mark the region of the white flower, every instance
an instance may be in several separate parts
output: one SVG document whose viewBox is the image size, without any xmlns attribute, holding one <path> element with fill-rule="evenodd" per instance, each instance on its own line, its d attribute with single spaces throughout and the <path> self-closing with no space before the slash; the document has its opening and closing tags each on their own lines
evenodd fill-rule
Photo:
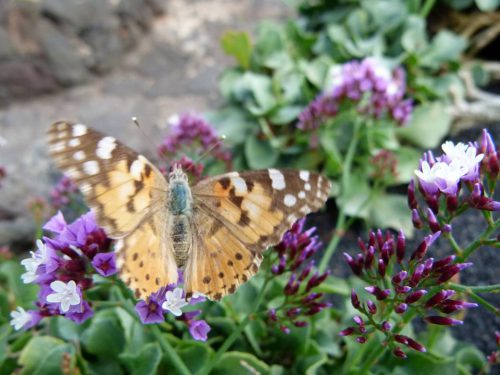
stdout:
<svg viewBox="0 0 500 375">
<path fill-rule="evenodd" d="M 46 298 L 47 302 L 52 303 L 59 303 L 61 312 L 64 313 L 69 310 L 70 306 L 79 305 L 81 301 L 81 298 L 75 282 L 76 281 L 71 280 L 67 283 L 57 280 L 51 283 L 50 286 L 55 293 L 49 294 Z"/>
<path fill-rule="evenodd" d="M 49 259 L 49 256 L 47 248 L 41 240 L 37 240 L 36 244 L 37 244 L 38 249 L 36 252 L 30 251 L 31 257 L 21 261 L 21 265 L 23 265 L 27 272 L 26 272 L 20 276 L 25 284 L 33 282 L 37 277 L 36 272 L 38 268 L 41 264 L 46 264 Z"/>
<path fill-rule="evenodd" d="M 182 307 L 186 306 L 188 303 L 183 296 L 183 290 L 180 288 L 176 288 L 172 291 L 167 291 L 165 295 L 166 301 L 162 304 L 162 308 L 171 312 L 173 315 L 178 316 L 182 315 L 182 310 L 181 312 Z"/>
<path fill-rule="evenodd" d="M 455 145 L 452 141 L 448 141 L 442 144 L 442 148 L 450 165 L 453 165 L 453 169 L 462 171 L 462 177 L 466 180 L 473 180 L 477 177 L 479 165 L 485 155 L 481 154 L 477 155 L 477 151 L 476 147 L 459 142 Z"/>
<path fill-rule="evenodd" d="M 11 315 L 12 320 L 11 318 L 10 324 L 15 327 L 14 328 L 15 330 L 19 330 L 22 328 L 31 321 L 32 318 L 30 313 L 26 312 L 22 307 L 18 307 L 17 310 L 12 311 L 10 315 Z"/>
</svg>

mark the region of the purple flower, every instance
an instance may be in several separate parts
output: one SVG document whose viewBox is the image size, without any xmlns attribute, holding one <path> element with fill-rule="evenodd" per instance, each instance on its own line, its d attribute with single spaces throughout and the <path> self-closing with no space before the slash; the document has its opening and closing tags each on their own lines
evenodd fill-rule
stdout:
<svg viewBox="0 0 500 375">
<path fill-rule="evenodd" d="M 232 155 L 227 151 L 223 149 L 222 144 L 212 125 L 198 115 L 185 113 L 178 116 L 173 116 L 169 121 L 171 132 L 164 140 L 158 149 L 159 155 L 166 155 L 173 159 L 173 156 L 181 152 L 184 153 L 184 148 L 187 147 L 194 149 L 195 154 L 201 154 L 213 148 L 213 154 L 216 159 L 229 163 Z M 194 174 L 196 174 L 197 170 L 193 170 Z"/>
<path fill-rule="evenodd" d="M 73 321 L 78 324 L 82 323 L 93 316 L 93 311 L 91 307 L 87 301 L 83 300 L 81 305 L 74 307 L 70 308 L 70 310 L 65 315 L 65 317 Z"/>
<path fill-rule="evenodd" d="M 54 188 L 50 193 L 50 199 L 51 203 L 54 208 L 58 209 L 69 204 L 75 195 L 78 190 L 77 186 L 71 179 L 66 176 L 63 176 Z"/>
<path fill-rule="evenodd" d="M 149 299 L 146 301 L 142 300 L 137 303 L 135 307 L 136 311 L 138 314 L 142 323 L 147 324 L 161 323 L 165 321 L 164 312 L 161 305 L 165 302 L 165 288 L 161 288 L 160 290 L 150 295 Z"/>
<path fill-rule="evenodd" d="M 211 329 L 211 327 L 207 324 L 205 320 L 194 320 L 189 322 L 189 331 L 194 340 L 201 341 L 206 341 L 208 333 Z"/>
<path fill-rule="evenodd" d="M 115 274 L 117 271 L 115 259 L 115 252 L 108 252 L 106 253 L 99 253 L 95 255 L 91 263 L 96 271 L 101 275 L 106 277 Z"/>
<path fill-rule="evenodd" d="M 304 130 L 311 130 L 316 129 L 330 118 L 338 114 L 340 106 L 346 103 L 354 105 L 360 114 L 378 119 L 385 115 L 401 125 L 408 121 L 413 108 L 412 101 L 404 98 L 406 88 L 404 71 L 400 68 L 391 71 L 380 61 L 374 58 L 367 58 L 361 61 L 352 61 L 340 66 L 332 67 L 331 72 L 331 88 L 318 96 L 299 116 L 298 128 Z"/>
</svg>

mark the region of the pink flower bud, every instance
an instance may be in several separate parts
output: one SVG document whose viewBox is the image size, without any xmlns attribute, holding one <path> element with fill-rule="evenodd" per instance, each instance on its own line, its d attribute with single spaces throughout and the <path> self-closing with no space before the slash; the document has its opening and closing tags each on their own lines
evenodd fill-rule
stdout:
<svg viewBox="0 0 500 375">
<path fill-rule="evenodd" d="M 427 322 L 432 324 L 449 326 L 452 325 L 459 325 L 463 324 L 463 321 L 458 320 L 447 317 L 439 316 L 429 316 L 424 318 Z"/>
<path fill-rule="evenodd" d="M 398 284 L 405 280 L 408 274 L 406 271 L 400 271 L 399 273 L 394 276 L 393 275 L 392 282 L 394 284 Z"/>
<path fill-rule="evenodd" d="M 428 293 L 426 290 L 418 290 L 409 295 L 405 300 L 405 303 L 410 304 L 417 302 L 419 299 Z"/>
<path fill-rule="evenodd" d="M 396 347 L 393 351 L 393 353 L 396 357 L 404 359 L 408 358 L 407 357 L 407 356 L 404 352 L 400 347 Z"/>
<path fill-rule="evenodd" d="M 345 329 L 340 332 L 339 335 L 343 337 L 351 335 L 354 333 L 355 329 L 354 327 L 349 327 Z"/>
<path fill-rule="evenodd" d="M 405 303 L 400 303 L 400 304 L 396 306 L 395 311 L 396 313 L 401 314 L 405 313 L 407 311 L 408 307 L 409 306 Z"/>
<path fill-rule="evenodd" d="M 367 301 L 367 306 L 369 313 L 373 315 L 377 313 L 377 308 L 375 304 L 370 300 Z"/>
<path fill-rule="evenodd" d="M 404 234 L 402 230 L 400 230 L 398 234 L 398 236 L 396 246 L 396 254 L 398 263 L 401 263 L 404 257 L 405 251 L 405 238 Z"/>
<path fill-rule="evenodd" d="M 359 309 L 361 305 L 358 297 L 354 289 L 352 289 L 351 294 L 351 302 L 354 308 Z"/>
</svg>

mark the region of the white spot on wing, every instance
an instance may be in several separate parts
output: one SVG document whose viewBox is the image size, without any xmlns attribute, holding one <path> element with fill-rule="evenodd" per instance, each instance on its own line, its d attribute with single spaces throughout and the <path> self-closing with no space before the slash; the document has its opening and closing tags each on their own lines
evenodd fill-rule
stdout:
<svg viewBox="0 0 500 375">
<path fill-rule="evenodd" d="M 86 193 L 90 191 L 91 190 L 91 186 L 89 184 L 85 183 L 81 183 L 80 185 L 79 183 L 79 188 L 82 193 Z"/>
<path fill-rule="evenodd" d="M 284 204 L 289 207 L 293 207 L 295 204 L 297 200 L 296 197 L 290 194 L 286 194 L 284 198 Z"/>
<path fill-rule="evenodd" d="M 73 126 L 73 130 L 72 133 L 73 137 L 78 137 L 86 134 L 88 130 L 86 126 L 82 124 L 76 124 Z"/>
<path fill-rule="evenodd" d="M 97 162 L 98 161 L 90 160 L 92 161 L 87 161 L 82 164 L 83 170 L 89 175 L 94 175 L 99 173 L 99 166 Z"/>
<path fill-rule="evenodd" d="M 238 195 L 243 195 L 247 193 L 247 185 L 243 178 L 239 177 L 235 177 L 231 179 L 231 181 L 235 188 L 235 194 Z"/>
<path fill-rule="evenodd" d="M 304 191 L 300 191 L 298 194 L 298 196 L 300 199 L 304 199 L 306 196 L 306 195 Z"/>
<path fill-rule="evenodd" d="M 103 159 L 110 159 L 113 151 L 116 147 L 116 142 L 115 138 L 109 136 L 107 136 L 103 138 L 97 143 L 96 155 L 100 158 Z"/>
<path fill-rule="evenodd" d="M 141 179 L 141 175 L 144 168 L 144 163 L 140 156 L 139 157 L 139 158 L 134 161 L 131 165 L 130 169 L 130 173 L 135 180 L 139 180 Z"/>
<path fill-rule="evenodd" d="M 70 167 L 64 171 L 65 174 L 71 178 L 78 178 L 79 174 L 78 170 L 74 167 Z"/>
<path fill-rule="evenodd" d="M 310 191 L 311 189 L 311 185 L 308 183 L 306 183 L 304 187 L 306 191 Z"/>
<path fill-rule="evenodd" d="M 80 161 L 84 159 L 85 157 L 85 153 L 81 150 L 78 151 L 73 154 L 73 158 L 78 161 Z"/>
<path fill-rule="evenodd" d="M 307 181 L 309 180 L 310 172 L 308 171 L 302 170 L 301 172 L 300 170 L 299 176 L 303 181 Z"/>
<path fill-rule="evenodd" d="M 65 148 L 65 142 L 63 141 L 59 141 L 61 142 L 54 143 L 50 146 L 50 150 L 53 152 L 60 152 L 64 150 Z"/>
<path fill-rule="evenodd" d="M 272 187 L 277 190 L 281 190 L 285 189 L 286 185 L 284 176 L 279 170 L 273 169 L 269 169 L 269 177 L 271 178 L 272 182 Z"/>
<path fill-rule="evenodd" d="M 69 140 L 68 145 L 71 147 L 76 147 L 80 145 L 81 143 L 79 139 L 78 138 L 74 138 L 74 139 Z"/>
</svg>

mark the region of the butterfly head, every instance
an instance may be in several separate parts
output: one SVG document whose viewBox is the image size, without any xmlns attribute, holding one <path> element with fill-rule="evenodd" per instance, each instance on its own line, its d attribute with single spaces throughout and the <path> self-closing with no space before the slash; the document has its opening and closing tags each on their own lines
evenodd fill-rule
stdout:
<svg viewBox="0 0 500 375">
<path fill-rule="evenodd" d="M 187 182 L 188 178 L 187 174 L 183 171 L 182 166 L 179 164 L 174 164 L 172 171 L 169 174 L 169 181 L 171 184 L 176 182 L 178 181 L 182 181 Z"/>
</svg>

